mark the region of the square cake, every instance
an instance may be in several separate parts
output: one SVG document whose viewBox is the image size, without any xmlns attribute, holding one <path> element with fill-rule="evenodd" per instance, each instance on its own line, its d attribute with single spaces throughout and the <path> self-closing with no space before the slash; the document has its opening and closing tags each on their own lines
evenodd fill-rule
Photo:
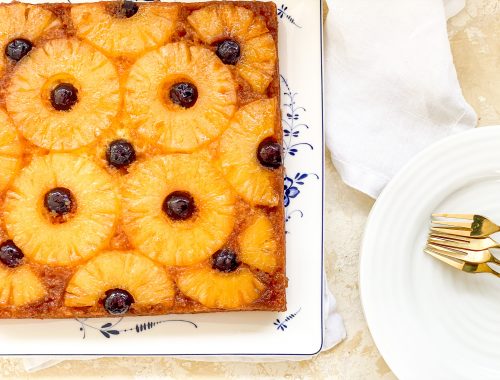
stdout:
<svg viewBox="0 0 500 380">
<path fill-rule="evenodd" d="M 281 311 L 286 309 L 285 243 L 283 193 L 282 139 L 277 44 L 277 14 L 273 2 L 234 2 L 172 3 L 124 1 L 77 4 L 0 4 L 0 161 L 0 318 L 57 318 L 163 314 L 247 310 Z"/>
</svg>

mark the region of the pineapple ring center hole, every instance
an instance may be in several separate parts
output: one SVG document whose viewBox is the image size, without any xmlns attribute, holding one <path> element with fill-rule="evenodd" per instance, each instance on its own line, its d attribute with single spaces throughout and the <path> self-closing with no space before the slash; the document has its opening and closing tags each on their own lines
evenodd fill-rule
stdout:
<svg viewBox="0 0 500 380">
<path fill-rule="evenodd" d="M 67 222 L 72 215 L 76 212 L 76 200 L 72 193 L 69 189 L 62 187 L 56 187 L 46 192 L 43 198 L 43 204 L 50 221 L 55 224 L 59 224 Z"/>
<path fill-rule="evenodd" d="M 60 112 L 64 112 L 72 110 L 79 101 L 79 95 L 81 91 L 81 87 L 75 78 L 66 74 L 57 74 L 46 81 L 41 91 L 41 95 L 44 103 L 47 108 Z"/>
<path fill-rule="evenodd" d="M 166 196 L 162 205 L 162 209 L 172 221 L 180 221 L 190 219 L 194 215 L 196 211 L 196 207 L 194 199 L 190 193 L 183 191 L 175 191 Z"/>
<path fill-rule="evenodd" d="M 175 110 L 184 109 L 188 109 L 194 106 L 198 99 L 198 90 L 195 84 L 191 80 L 182 78 L 175 78 L 178 79 L 173 81 L 171 80 L 166 82 L 163 87 L 164 100 L 168 108 Z"/>
</svg>

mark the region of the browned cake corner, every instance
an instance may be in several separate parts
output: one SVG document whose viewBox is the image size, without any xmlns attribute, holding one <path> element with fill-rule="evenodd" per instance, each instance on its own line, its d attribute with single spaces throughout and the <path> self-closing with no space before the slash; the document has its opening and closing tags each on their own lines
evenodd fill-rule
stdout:
<svg viewBox="0 0 500 380">
<path fill-rule="evenodd" d="M 108 3 L 27 5 L 18 3 L 0 5 L 0 158 L 0 318 L 56 318 L 252 310 L 286 310 L 285 241 L 283 195 L 282 139 L 277 44 L 276 6 L 270 2 L 143 3 L 125 2 Z"/>
</svg>

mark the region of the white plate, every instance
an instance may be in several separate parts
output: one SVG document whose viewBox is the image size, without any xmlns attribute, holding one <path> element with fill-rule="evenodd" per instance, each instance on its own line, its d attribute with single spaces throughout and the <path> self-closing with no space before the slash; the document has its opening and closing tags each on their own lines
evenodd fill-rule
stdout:
<svg viewBox="0 0 500 380">
<path fill-rule="evenodd" d="M 377 201 L 369 217 L 363 241 L 360 272 L 360 288 L 366 319 L 376 344 L 390 367 L 400 379 L 500 379 L 500 279 L 488 274 L 473 275 L 458 271 L 423 253 L 431 212 L 476 213 L 488 216 L 500 224 L 500 126 L 477 129 L 451 137 L 434 145 L 422 153 L 401 171 L 387 187 Z"/>
<path fill-rule="evenodd" d="M 322 346 L 323 216 L 323 156 L 322 79 L 322 17 L 321 0 L 288 0 L 278 2 L 280 68 L 282 76 L 282 107 L 284 122 L 286 155 L 285 164 L 287 172 L 286 194 L 289 204 L 286 210 L 287 224 L 287 241 L 288 311 L 284 313 L 265 312 L 223 313 L 150 317 L 128 317 L 123 319 L 51 320 L 0 320 L 0 355 L 238 355 L 311 355 L 319 352 Z"/>
</svg>

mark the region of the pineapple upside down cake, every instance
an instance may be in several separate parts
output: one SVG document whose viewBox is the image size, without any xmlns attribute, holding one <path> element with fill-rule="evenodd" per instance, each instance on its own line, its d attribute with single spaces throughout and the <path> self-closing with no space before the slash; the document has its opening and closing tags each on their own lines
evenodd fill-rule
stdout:
<svg viewBox="0 0 500 380">
<path fill-rule="evenodd" d="M 16 3 L 0 5 L 0 162 L 0 318 L 54 318 L 206 312 L 228 310 L 284 310 L 286 288 L 283 195 L 283 179 L 277 46 L 277 24 L 275 4 L 262 2 L 144 3 L 127 1 L 78 4 L 53 4 L 31 5 Z"/>
</svg>

